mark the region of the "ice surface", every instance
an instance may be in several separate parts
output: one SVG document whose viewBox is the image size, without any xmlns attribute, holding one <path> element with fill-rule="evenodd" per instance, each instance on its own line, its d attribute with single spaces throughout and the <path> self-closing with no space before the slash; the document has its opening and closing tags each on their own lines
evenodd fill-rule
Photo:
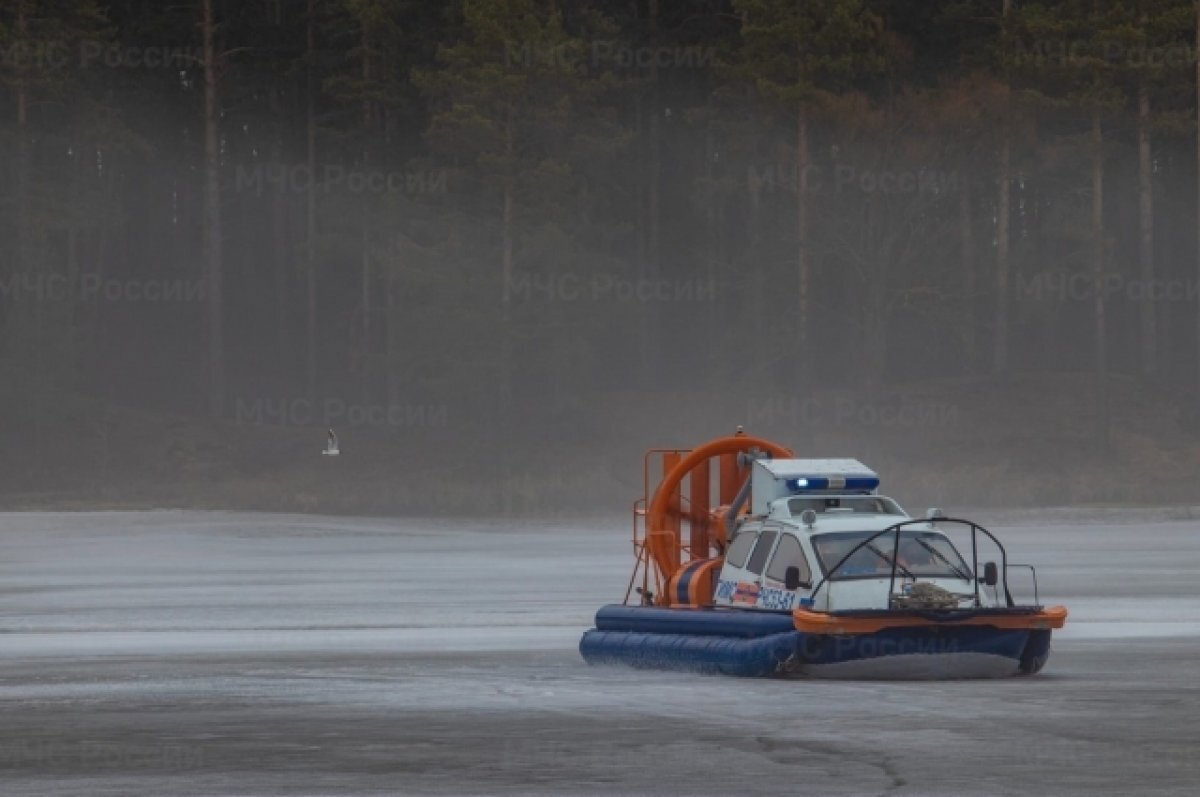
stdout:
<svg viewBox="0 0 1200 797">
<path fill-rule="evenodd" d="M 988 682 L 911 683 L 748 680 L 587 667 L 574 649 L 597 606 L 621 599 L 633 564 L 626 519 L 558 522 L 371 520 L 192 512 L 0 514 L 0 794 L 786 794 L 1193 794 L 1200 777 L 1195 751 L 1200 742 L 1200 520 L 1056 513 L 1051 527 L 1029 517 L 998 531 L 1013 560 L 1037 564 L 1043 603 L 1066 603 L 1073 612 L 1042 675 Z"/>
</svg>

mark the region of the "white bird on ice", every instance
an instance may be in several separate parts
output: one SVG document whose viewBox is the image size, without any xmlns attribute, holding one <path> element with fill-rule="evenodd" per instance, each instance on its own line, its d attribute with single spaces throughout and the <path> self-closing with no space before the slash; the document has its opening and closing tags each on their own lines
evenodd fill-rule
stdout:
<svg viewBox="0 0 1200 797">
<path fill-rule="evenodd" d="M 338 456 L 340 453 L 338 438 L 331 427 L 328 431 L 328 435 L 326 448 L 322 452 L 322 454 L 328 456 Z"/>
</svg>

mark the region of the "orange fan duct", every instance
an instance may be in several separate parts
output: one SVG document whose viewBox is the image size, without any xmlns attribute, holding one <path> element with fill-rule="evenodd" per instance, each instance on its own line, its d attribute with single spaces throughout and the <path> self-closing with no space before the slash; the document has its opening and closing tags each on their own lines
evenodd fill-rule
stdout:
<svg viewBox="0 0 1200 797">
<path fill-rule="evenodd" d="M 790 449 L 765 439 L 748 436 L 739 430 L 738 434 L 713 440 L 689 452 L 663 451 L 663 476 L 646 509 L 646 530 L 645 547 L 655 571 L 656 603 L 670 606 L 673 602 L 665 587 L 673 574 L 691 562 L 710 558 L 710 548 L 715 547 L 722 555 L 726 544 L 724 520 L 736 497 L 751 476 L 749 462 L 743 455 L 788 458 L 793 456 Z M 716 464 L 716 496 L 711 491 L 714 460 Z M 685 519 L 688 526 L 688 540 L 684 543 L 682 526 Z M 684 481 L 689 485 L 685 508 L 683 490 Z"/>
</svg>

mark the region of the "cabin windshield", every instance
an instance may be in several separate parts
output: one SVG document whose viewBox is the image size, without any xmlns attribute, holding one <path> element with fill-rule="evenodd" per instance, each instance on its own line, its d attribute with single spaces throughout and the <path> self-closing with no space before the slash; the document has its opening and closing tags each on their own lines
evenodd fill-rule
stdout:
<svg viewBox="0 0 1200 797">
<path fill-rule="evenodd" d="M 881 535 L 852 554 L 835 573 L 829 573 L 850 551 L 877 532 L 868 531 L 826 533 L 814 535 L 812 539 L 822 570 L 830 580 L 890 577 L 892 570 L 892 556 L 896 541 L 894 533 Z M 939 532 L 911 529 L 900 531 L 896 571 L 897 578 L 914 577 L 939 577 L 969 580 L 973 577 L 969 568 L 949 539 Z"/>
</svg>

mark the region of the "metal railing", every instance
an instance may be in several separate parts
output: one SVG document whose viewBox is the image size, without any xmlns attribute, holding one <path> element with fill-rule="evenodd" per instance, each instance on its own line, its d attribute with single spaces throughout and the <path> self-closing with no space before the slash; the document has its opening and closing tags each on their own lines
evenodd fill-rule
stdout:
<svg viewBox="0 0 1200 797">
<path fill-rule="evenodd" d="M 878 539 L 890 534 L 895 536 L 890 561 L 891 567 L 888 592 L 889 608 L 894 595 L 897 570 L 899 566 L 898 557 L 901 531 L 909 527 L 920 525 L 927 527 L 937 524 L 953 523 L 971 527 L 971 570 L 969 574 L 973 587 L 974 606 L 980 607 L 980 586 L 978 552 L 978 535 L 981 531 L 994 543 L 1000 552 L 1001 564 L 998 573 L 1006 604 L 1009 608 L 1015 605 L 1008 587 L 1008 568 L 1007 553 L 1003 545 L 990 531 L 971 521 L 953 518 L 937 518 L 933 519 L 911 519 L 894 524 L 865 538 L 848 551 L 819 581 L 810 596 L 814 603 L 820 589 L 832 580 L 841 580 L 834 577 L 852 556 Z M 1034 574 L 1035 605 L 1037 602 L 1036 573 Z M 1032 571 L 1032 565 L 1015 565 L 1011 567 L 1029 567 Z"/>
</svg>

